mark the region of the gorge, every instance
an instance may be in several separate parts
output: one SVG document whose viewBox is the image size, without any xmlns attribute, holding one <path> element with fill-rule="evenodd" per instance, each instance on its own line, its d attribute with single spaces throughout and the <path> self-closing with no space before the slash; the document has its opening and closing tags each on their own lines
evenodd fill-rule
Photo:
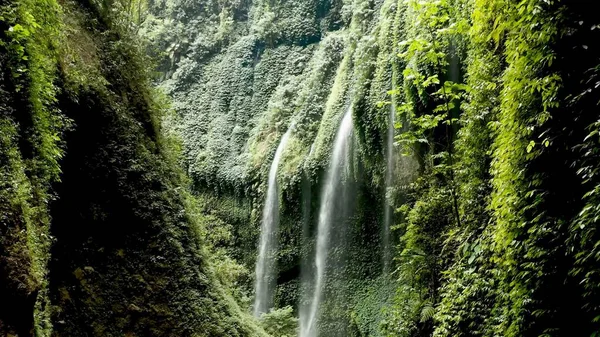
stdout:
<svg viewBox="0 0 600 337">
<path fill-rule="evenodd" d="M 587 0 L 1 0 L 0 13 L 0 337 L 49 336 L 421 337 L 490 336 L 520 337 L 591 337 L 600 335 L 599 175 L 600 21 Z"/>
</svg>

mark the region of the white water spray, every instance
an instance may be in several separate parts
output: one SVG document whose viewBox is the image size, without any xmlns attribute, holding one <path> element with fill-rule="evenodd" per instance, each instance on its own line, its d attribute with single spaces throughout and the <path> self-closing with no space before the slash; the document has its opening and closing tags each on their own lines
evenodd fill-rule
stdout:
<svg viewBox="0 0 600 337">
<path fill-rule="evenodd" d="M 339 197 L 335 192 L 342 181 L 344 169 L 348 167 L 351 137 L 353 128 L 352 111 L 351 105 L 344 115 L 335 139 L 330 165 L 327 173 L 321 196 L 321 203 L 319 211 L 315 261 L 316 272 L 313 284 L 313 295 L 307 313 L 304 309 L 300 314 L 300 321 L 301 325 L 300 334 L 301 337 L 317 337 L 317 332 L 316 323 L 320 304 L 322 297 L 322 292 L 325 285 L 324 278 L 328 253 L 331 228 L 335 211 L 334 207 L 335 201 Z"/>
<path fill-rule="evenodd" d="M 293 123 L 283 136 L 277 149 L 269 172 L 266 198 L 263 211 L 261 227 L 261 235 L 259 245 L 259 250 L 256 269 L 254 316 L 259 317 L 262 313 L 266 313 L 272 304 L 274 285 L 274 274 L 277 244 L 277 235 L 279 220 L 279 201 L 277 183 L 277 171 L 281 157 L 293 128 Z"/>
</svg>

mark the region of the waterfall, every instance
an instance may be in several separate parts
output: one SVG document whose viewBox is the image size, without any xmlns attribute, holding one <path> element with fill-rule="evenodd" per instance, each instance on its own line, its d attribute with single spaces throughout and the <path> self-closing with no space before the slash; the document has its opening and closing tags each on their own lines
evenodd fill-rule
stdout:
<svg viewBox="0 0 600 337">
<path fill-rule="evenodd" d="M 350 106 L 344 115 L 334 141 L 334 145 L 331 160 L 324 184 L 321 196 L 321 204 L 319 209 L 315 261 L 316 270 L 313 282 L 313 295 L 307 312 L 303 309 L 300 314 L 300 321 L 301 325 L 300 334 L 301 337 L 313 337 L 317 336 L 316 322 L 319 308 L 322 297 L 322 292 L 325 285 L 324 279 L 328 253 L 331 228 L 335 211 L 335 202 L 339 197 L 335 192 L 342 183 L 344 170 L 348 168 L 350 145 L 353 127 L 352 114 L 352 107 Z"/>
<path fill-rule="evenodd" d="M 388 123 L 386 151 L 386 164 L 385 187 L 384 210 L 383 246 L 383 270 L 385 274 L 389 273 L 391 261 L 390 232 L 392 217 L 391 190 L 390 192 L 393 182 L 394 158 L 394 146 L 395 124 L 396 107 L 394 97 L 392 97 L 392 101 L 390 105 Z"/>
<path fill-rule="evenodd" d="M 293 128 L 293 123 L 282 138 L 278 146 L 272 163 L 269 172 L 267 188 L 267 193 L 262 215 L 261 232 L 256 270 L 255 293 L 254 316 L 258 317 L 263 313 L 267 312 L 272 304 L 274 285 L 274 275 L 275 257 L 277 246 L 277 233 L 279 221 L 279 201 L 277 183 L 277 171 L 282 154 Z"/>
</svg>

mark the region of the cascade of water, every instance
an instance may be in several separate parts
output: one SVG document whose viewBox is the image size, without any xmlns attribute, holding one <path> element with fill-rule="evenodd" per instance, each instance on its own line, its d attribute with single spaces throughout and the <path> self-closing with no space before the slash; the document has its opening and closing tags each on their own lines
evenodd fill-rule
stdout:
<svg viewBox="0 0 600 337">
<path fill-rule="evenodd" d="M 320 303 L 322 298 L 322 292 L 325 285 L 324 278 L 330 239 L 330 232 L 335 209 L 334 205 L 335 201 L 338 197 L 335 192 L 343 182 L 342 180 L 344 171 L 348 166 L 351 139 L 353 127 L 352 112 L 352 107 L 350 106 L 344 115 L 334 141 L 334 145 L 331 160 L 322 191 L 318 220 L 318 226 L 315 261 L 316 272 L 314 277 L 313 288 L 313 294 L 310 304 L 306 309 L 301 311 L 300 316 L 301 327 L 300 332 L 300 337 L 313 337 L 317 336 L 316 322 Z"/>
<path fill-rule="evenodd" d="M 272 304 L 273 292 L 274 288 L 273 281 L 274 277 L 275 255 L 277 247 L 277 234 L 279 219 L 279 201 L 277 183 L 277 171 L 282 154 L 293 128 L 293 123 L 282 138 L 276 151 L 275 156 L 271 165 L 268 178 L 267 193 L 262 215 L 261 232 L 256 269 L 254 316 L 258 317 L 263 313 L 267 312 Z"/>
<path fill-rule="evenodd" d="M 311 240 L 312 206 L 312 194 L 313 190 L 312 188 L 309 163 L 311 157 L 314 152 L 316 142 L 312 142 L 308 156 L 304 163 L 304 169 L 302 191 L 302 196 L 303 200 L 302 204 L 303 208 L 303 238 L 301 246 L 306 247 L 310 246 Z M 304 293 L 309 287 L 312 281 L 313 271 L 310 267 L 312 261 L 310 254 L 302 254 L 301 267 L 301 281 L 299 290 L 301 298 L 305 298 Z M 299 312 L 303 312 L 306 310 L 305 303 L 302 303 Z"/>
<path fill-rule="evenodd" d="M 387 135 L 386 154 L 386 160 L 387 164 L 386 170 L 385 183 L 384 214 L 383 251 L 383 270 L 385 274 L 389 273 L 389 269 L 391 262 L 390 232 L 390 228 L 392 219 L 392 207 L 389 199 L 390 197 L 390 189 L 393 183 L 394 157 L 394 146 L 395 124 L 396 107 L 394 98 L 392 96 L 392 101 L 390 105 Z"/>
</svg>

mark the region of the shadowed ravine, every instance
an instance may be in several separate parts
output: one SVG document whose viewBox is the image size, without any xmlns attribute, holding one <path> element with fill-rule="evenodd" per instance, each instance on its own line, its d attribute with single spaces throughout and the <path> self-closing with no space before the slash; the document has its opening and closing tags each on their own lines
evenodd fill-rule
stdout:
<svg viewBox="0 0 600 337">
<path fill-rule="evenodd" d="M 74 0 L 1 0 L 0 5 L 0 336 L 25 337 L 179 336 L 184 337 L 595 337 L 600 337 L 600 18 L 589 0 Z"/>
</svg>

